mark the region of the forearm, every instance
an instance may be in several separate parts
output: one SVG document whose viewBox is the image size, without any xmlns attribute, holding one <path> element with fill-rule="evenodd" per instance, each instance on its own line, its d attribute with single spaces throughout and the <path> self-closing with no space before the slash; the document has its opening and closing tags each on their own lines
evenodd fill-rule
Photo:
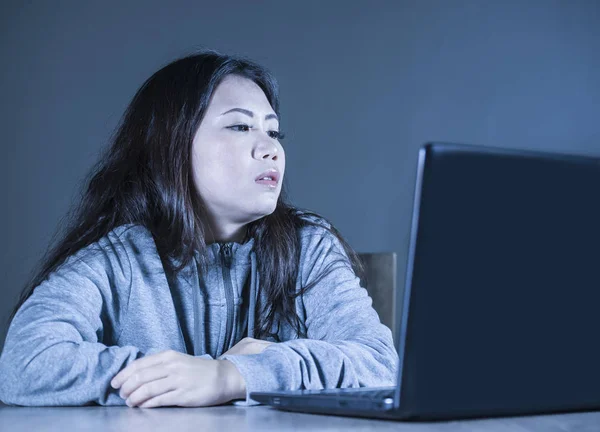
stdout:
<svg viewBox="0 0 600 432">
<path fill-rule="evenodd" d="M 337 388 L 391 386 L 395 384 L 397 361 L 397 354 L 389 344 L 372 341 L 367 344 L 354 341 L 342 341 L 330 342 L 319 340 L 300 339 L 272 345 L 260 354 L 244 356 L 227 356 L 226 358 L 234 364 L 245 379 L 247 401 L 253 403 L 248 397 L 251 392 L 262 391 Z"/>
<path fill-rule="evenodd" d="M 49 343 L 43 349 L 25 350 L 23 346 L 15 346 L 8 340 L 0 361 L 0 374 L 3 378 L 0 384 L 0 399 L 7 404 L 30 406 L 77 406 L 95 403 L 102 405 L 123 405 L 124 401 L 119 396 L 110 386 L 110 381 L 115 374 L 129 363 L 144 355 L 136 348 L 131 346 L 123 347 L 108 347 L 99 343 L 63 341 L 54 341 Z"/>
</svg>

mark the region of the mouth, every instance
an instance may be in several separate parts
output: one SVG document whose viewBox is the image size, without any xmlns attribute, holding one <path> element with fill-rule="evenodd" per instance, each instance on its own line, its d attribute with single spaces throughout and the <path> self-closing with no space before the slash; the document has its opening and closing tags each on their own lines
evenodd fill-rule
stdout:
<svg viewBox="0 0 600 432">
<path fill-rule="evenodd" d="M 255 182 L 259 184 L 267 186 L 273 188 L 275 188 L 279 182 L 280 178 L 280 172 L 275 169 L 270 169 L 260 174 L 255 178 Z"/>
</svg>

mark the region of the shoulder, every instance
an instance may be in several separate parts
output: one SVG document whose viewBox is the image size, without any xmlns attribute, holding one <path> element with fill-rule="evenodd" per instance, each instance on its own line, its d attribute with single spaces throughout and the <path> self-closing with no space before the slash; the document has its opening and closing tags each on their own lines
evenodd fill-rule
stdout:
<svg viewBox="0 0 600 432">
<path fill-rule="evenodd" d="M 350 264 L 345 250 L 339 237 L 339 233 L 327 219 L 319 215 L 312 213 L 303 213 L 299 212 L 297 216 L 300 218 L 298 233 L 300 244 L 299 274 L 304 279 L 308 280 L 308 278 L 340 264 L 345 268 Z"/>
<path fill-rule="evenodd" d="M 157 271 L 162 273 L 163 267 L 152 232 L 145 226 L 138 224 L 128 224 L 114 228 L 104 239 L 109 245 L 123 260 L 126 259 L 132 272 L 135 273 L 139 271 L 146 273 Z"/>
<path fill-rule="evenodd" d="M 87 257 L 98 252 L 110 255 L 125 255 L 131 253 L 136 254 L 138 251 L 150 248 L 155 249 L 155 245 L 153 237 L 150 231 L 144 226 L 137 224 L 128 224 L 115 227 L 105 235 L 85 248 L 81 249 L 76 255 L 86 256 Z"/>
<path fill-rule="evenodd" d="M 317 236 L 326 236 L 331 233 L 332 225 L 326 218 L 316 213 L 298 210 L 295 215 L 297 222 L 299 238 L 302 240 Z"/>
<path fill-rule="evenodd" d="M 336 235 L 337 232 L 331 223 L 324 217 L 315 213 L 301 211 L 297 211 L 298 225 L 298 235 L 303 252 L 313 251 L 316 249 L 324 247 L 331 247 L 340 243 Z"/>
<path fill-rule="evenodd" d="M 113 245 L 119 244 L 129 252 L 136 255 L 149 250 L 156 250 L 156 245 L 154 239 L 150 230 L 144 226 L 139 224 L 127 224 L 116 227 L 105 236 L 102 240 Z"/>
<path fill-rule="evenodd" d="M 129 224 L 116 227 L 99 239 L 69 256 L 62 266 L 81 268 L 82 265 L 100 274 L 108 274 L 116 277 L 119 274 L 129 279 L 135 262 L 142 261 L 153 254 L 148 252 L 156 252 L 156 247 L 151 232 L 142 225 L 134 224 Z"/>
</svg>

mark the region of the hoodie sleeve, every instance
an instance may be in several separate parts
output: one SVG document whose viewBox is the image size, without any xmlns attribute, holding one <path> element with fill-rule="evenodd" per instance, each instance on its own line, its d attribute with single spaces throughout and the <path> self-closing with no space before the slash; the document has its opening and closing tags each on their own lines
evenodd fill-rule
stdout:
<svg viewBox="0 0 600 432">
<path fill-rule="evenodd" d="M 145 355 L 133 346 L 107 346 L 99 342 L 107 332 L 118 336 L 119 328 L 110 328 L 110 323 L 119 322 L 126 310 L 131 284 L 131 270 L 126 250 L 118 238 L 112 233 L 106 237 L 71 256 L 34 290 L 32 294 L 19 309 L 11 323 L 0 360 L 0 398 L 4 403 L 14 405 L 43 406 L 87 405 L 96 403 L 102 405 L 124 405 L 124 401 L 110 385 L 110 381 L 121 369 L 134 360 Z"/>
<path fill-rule="evenodd" d="M 222 357 L 235 364 L 246 382 L 247 392 L 246 404 L 257 404 L 248 396 L 255 391 L 264 391 L 391 386 L 395 385 L 398 356 L 395 350 L 390 329 L 381 323 L 366 290 L 360 286 L 359 278 L 354 274 L 347 256 L 337 238 L 327 230 L 310 228 L 310 232 L 303 237 L 303 247 L 301 254 L 299 281 L 303 287 L 318 279 L 321 274 L 326 275 L 302 296 L 298 308 L 307 330 L 308 339 L 296 339 L 271 345 L 260 354 L 228 356 Z"/>
</svg>

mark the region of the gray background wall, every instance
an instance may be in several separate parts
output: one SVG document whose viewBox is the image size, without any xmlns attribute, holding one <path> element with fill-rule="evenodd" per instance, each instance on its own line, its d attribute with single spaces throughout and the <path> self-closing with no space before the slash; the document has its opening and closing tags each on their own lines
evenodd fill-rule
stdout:
<svg viewBox="0 0 600 432">
<path fill-rule="evenodd" d="M 297 205 L 313 209 L 331 219 L 358 251 L 397 251 L 401 282 L 404 276 L 417 150 L 426 141 L 439 140 L 600 156 L 600 0 L 510 0 L 300 1 L 225 2 L 175 1 L 80 2 L 76 1 L 3 1 L 0 7 L 0 143 L 0 184 L 3 192 L 0 226 L 0 347 L 4 341 L 9 312 L 29 274 L 42 255 L 74 195 L 137 88 L 160 66 L 201 46 L 247 56 L 269 67 L 280 80 L 288 165 L 286 175 L 292 199 Z"/>
</svg>

